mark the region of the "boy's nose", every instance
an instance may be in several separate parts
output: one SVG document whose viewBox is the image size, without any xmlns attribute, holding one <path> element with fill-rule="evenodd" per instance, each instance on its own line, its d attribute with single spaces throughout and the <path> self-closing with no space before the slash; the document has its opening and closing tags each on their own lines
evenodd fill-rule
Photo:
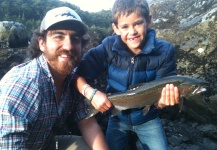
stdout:
<svg viewBox="0 0 217 150">
<path fill-rule="evenodd" d="M 135 28 L 133 27 L 132 26 L 129 30 L 129 33 L 132 34 L 136 34 L 137 32 Z"/>
</svg>

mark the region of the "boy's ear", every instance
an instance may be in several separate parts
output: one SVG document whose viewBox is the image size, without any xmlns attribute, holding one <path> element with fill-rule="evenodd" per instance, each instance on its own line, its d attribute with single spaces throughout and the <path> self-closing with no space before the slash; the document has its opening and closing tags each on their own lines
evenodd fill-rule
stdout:
<svg viewBox="0 0 217 150">
<path fill-rule="evenodd" d="M 38 40 L 39 47 L 42 52 L 44 52 L 45 48 L 45 42 L 42 37 L 39 37 Z"/>
<path fill-rule="evenodd" d="M 150 28 L 152 24 L 152 15 L 150 15 L 148 20 L 147 23 L 147 28 Z"/>
<path fill-rule="evenodd" d="M 116 25 L 113 23 L 112 22 L 112 27 L 114 31 L 117 35 L 120 35 L 120 32 Z"/>
</svg>

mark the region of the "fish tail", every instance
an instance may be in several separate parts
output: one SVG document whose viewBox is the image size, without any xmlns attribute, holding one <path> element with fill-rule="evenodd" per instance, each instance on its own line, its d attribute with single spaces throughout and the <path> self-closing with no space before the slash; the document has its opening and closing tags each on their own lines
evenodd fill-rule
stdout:
<svg viewBox="0 0 217 150">
<path fill-rule="evenodd" d="M 86 119 L 87 119 L 97 114 L 99 112 L 95 109 L 91 109 L 87 111 Z"/>
<path fill-rule="evenodd" d="M 88 106 L 86 118 L 87 119 L 97 114 L 99 111 L 94 108 L 90 103 Z"/>
</svg>

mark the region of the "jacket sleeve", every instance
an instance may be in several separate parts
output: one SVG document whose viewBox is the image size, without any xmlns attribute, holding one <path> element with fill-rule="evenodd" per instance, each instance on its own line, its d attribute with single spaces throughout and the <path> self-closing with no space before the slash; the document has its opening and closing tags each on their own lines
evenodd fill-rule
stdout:
<svg viewBox="0 0 217 150">
<path fill-rule="evenodd" d="M 176 51 L 173 45 L 169 43 L 166 43 L 168 44 L 164 44 L 166 45 L 161 48 L 164 49 L 162 53 L 164 53 L 162 58 L 163 59 L 162 62 L 159 67 L 157 71 L 156 79 L 161 78 L 167 76 L 177 75 L 176 64 L 176 60 L 174 56 Z"/>
<path fill-rule="evenodd" d="M 107 67 L 107 59 L 108 55 L 106 49 L 106 45 L 107 39 L 105 39 L 102 44 L 101 44 L 98 46 L 87 51 L 84 55 L 76 70 L 76 72 L 77 74 L 82 76 L 83 77 L 88 81 L 92 81 L 96 78 L 102 73 L 106 71 Z"/>
</svg>

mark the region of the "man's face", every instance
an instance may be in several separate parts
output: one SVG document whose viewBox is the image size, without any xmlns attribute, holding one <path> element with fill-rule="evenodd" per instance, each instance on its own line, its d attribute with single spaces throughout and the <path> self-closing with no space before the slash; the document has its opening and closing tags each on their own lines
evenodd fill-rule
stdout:
<svg viewBox="0 0 217 150">
<path fill-rule="evenodd" d="M 39 38 L 39 44 L 40 48 L 47 60 L 48 61 L 51 72 L 57 72 L 60 74 L 67 75 L 71 73 L 72 71 L 77 65 L 81 57 L 81 37 L 77 35 L 75 31 L 69 30 L 51 30 L 47 32 L 46 41 L 43 41 L 45 40 Z"/>
</svg>

